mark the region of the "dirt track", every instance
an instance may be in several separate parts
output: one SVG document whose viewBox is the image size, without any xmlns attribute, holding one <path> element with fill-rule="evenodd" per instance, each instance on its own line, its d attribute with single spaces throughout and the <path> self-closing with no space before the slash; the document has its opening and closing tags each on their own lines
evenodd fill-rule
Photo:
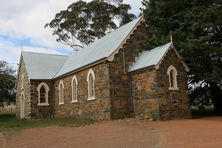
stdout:
<svg viewBox="0 0 222 148">
<path fill-rule="evenodd" d="M 164 147 L 171 148 L 222 148 L 222 117 L 214 117 L 212 118 L 208 118 L 188 120 L 166 121 L 162 122 L 140 121 L 132 119 L 127 119 L 119 121 L 106 121 L 83 127 L 78 127 L 74 128 L 70 127 L 57 127 L 37 128 L 27 129 L 22 131 L 15 136 L 6 139 L 0 133 L 0 142 L 4 142 L 3 146 L 9 148 L 82 148 L 135 148 L 160 148 Z"/>
</svg>

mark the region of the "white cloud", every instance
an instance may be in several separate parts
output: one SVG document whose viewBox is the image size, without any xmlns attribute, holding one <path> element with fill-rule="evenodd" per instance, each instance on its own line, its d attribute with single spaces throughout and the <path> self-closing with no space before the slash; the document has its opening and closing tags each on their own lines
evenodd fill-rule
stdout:
<svg viewBox="0 0 222 148">
<path fill-rule="evenodd" d="M 23 51 L 32 52 L 47 53 L 54 54 L 60 54 L 62 53 L 55 50 L 48 48 L 33 47 L 27 46 L 22 47 L 18 47 L 14 45 L 9 42 L 3 42 L 5 43 L 0 42 L 0 60 L 3 60 L 8 62 L 14 64 L 18 63 L 19 57 L 20 59 L 20 55 L 23 49 Z"/>
<path fill-rule="evenodd" d="M 0 7 L 0 36 L 4 35 L 12 39 L 21 40 L 21 41 L 25 38 L 30 39 L 30 44 L 37 45 L 40 47 L 33 47 L 25 46 L 24 49 L 25 50 L 36 52 L 57 53 L 67 53 L 67 52 L 71 53 L 72 49 L 59 43 L 57 43 L 54 36 L 52 36 L 52 31 L 48 28 L 44 28 L 44 25 L 54 18 L 54 15 L 60 11 L 66 9 L 68 5 L 76 0 L 37 0 L 39 1 L 31 0 L 8 0 L 4 1 L 2 0 Z M 21 45 L 15 45 L 5 40 L 0 40 L 0 60 L 6 60 L 13 63 L 18 62 L 21 50 Z M 139 9 L 142 0 L 124 0 L 125 3 L 131 4 L 132 8 L 131 12 L 138 14 Z M 62 48 L 64 50 L 58 50 Z"/>
<path fill-rule="evenodd" d="M 137 15 L 141 12 L 140 11 L 139 9 L 142 5 L 142 2 L 141 4 L 142 0 L 124 0 L 124 3 L 129 4 L 130 4 L 132 9 L 131 8 L 131 12 Z"/>
</svg>

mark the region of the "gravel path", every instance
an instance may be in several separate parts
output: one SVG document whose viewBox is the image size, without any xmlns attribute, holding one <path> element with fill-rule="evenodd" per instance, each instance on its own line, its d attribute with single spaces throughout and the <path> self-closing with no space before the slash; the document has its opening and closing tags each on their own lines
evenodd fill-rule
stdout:
<svg viewBox="0 0 222 148">
<path fill-rule="evenodd" d="M 222 117 L 214 117 L 212 118 L 207 118 L 187 120 L 166 121 L 160 122 L 142 121 L 131 119 L 126 119 L 118 121 L 105 121 L 82 127 L 58 127 L 36 128 L 28 129 L 24 130 L 12 137 L 6 139 L 0 133 L 0 142 L 6 142 L 0 145 L 0 147 L 13 148 L 83 148 L 166 148 L 212 148 L 221 148 L 222 144 Z"/>
</svg>

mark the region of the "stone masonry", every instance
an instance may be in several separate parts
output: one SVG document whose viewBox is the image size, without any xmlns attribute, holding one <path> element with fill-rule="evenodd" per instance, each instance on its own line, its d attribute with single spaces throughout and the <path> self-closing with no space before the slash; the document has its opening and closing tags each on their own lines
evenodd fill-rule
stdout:
<svg viewBox="0 0 222 148">
<path fill-rule="evenodd" d="M 77 73 L 75 73 L 64 78 L 56 80 L 54 85 L 55 95 L 54 93 L 55 107 L 55 117 L 72 117 L 85 118 L 89 118 L 97 120 L 106 120 L 111 119 L 110 114 L 111 107 L 110 104 L 110 91 L 109 77 L 108 64 L 103 63 L 98 65 L 97 65 L 88 69 L 83 70 Z M 87 76 L 89 69 L 93 70 L 95 74 L 95 94 L 96 99 L 91 101 L 87 101 L 88 95 L 88 89 Z M 74 103 L 71 103 L 72 96 L 71 87 L 71 81 L 74 74 L 77 78 L 78 84 L 77 89 L 78 87 L 78 93 L 77 91 L 78 97 L 77 96 L 78 102 Z M 60 80 L 63 80 L 64 86 L 64 105 L 59 105 L 59 92 L 58 88 Z"/>
<path fill-rule="evenodd" d="M 130 65 L 134 62 L 136 57 L 138 57 L 139 53 L 143 51 L 145 49 L 144 45 L 144 41 L 148 38 L 148 31 L 145 25 L 145 23 L 142 23 L 137 29 L 130 37 L 120 50 L 118 54 L 115 56 L 114 61 L 110 62 L 109 66 L 110 78 L 110 95 L 112 110 L 112 118 L 116 119 L 121 118 L 128 117 L 132 116 L 133 108 L 132 100 L 131 95 L 131 79 L 129 74 L 127 71 Z"/>
<path fill-rule="evenodd" d="M 54 82 L 52 81 L 45 81 L 47 80 L 41 81 L 37 80 L 33 81 L 32 79 L 31 84 L 31 117 L 34 118 L 53 118 L 54 116 L 54 108 L 55 100 L 53 99 L 54 97 L 54 91 L 53 86 L 54 88 Z M 38 93 L 37 89 L 38 85 L 42 82 L 46 83 L 49 87 L 50 91 L 49 89 L 48 96 L 49 106 L 38 106 Z"/>
<path fill-rule="evenodd" d="M 145 118 L 155 120 L 165 120 L 183 118 L 189 118 L 190 116 L 189 100 L 187 88 L 186 73 L 184 67 L 173 50 L 171 49 L 165 57 L 161 63 L 157 71 L 154 67 L 146 69 L 132 73 L 132 94 L 134 111 L 134 115 L 138 118 Z M 167 74 L 167 70 L 170 65 L 174 65 L 178 72 L 177 81 L 179 90 L 169 90 L 169 77 Z"/>
<path fill-rule="evenodd" d="M 189 100 L 186 81 L 186 71 L 180 60 L 177 56 L 174 50 L 170 50 L 161 62 L 158 70 L 154 67 L 150 67 L 135 71 L 131 73 L 128 72 L 129 67 L 135 62 L 141 52 L 145 50 L 145 44 L 149 36 L 149 32 L 144 22 L 142 22 L 134 31 L 133 33 L 121 47 L 115 56 L 113 61 L 105 60 L 82 68 L 51 80 L 30 80 L 26 71 L 22 55 L 21 56 L 17 80 L 17 93 L 16 100 L 17 110 L 16 115 L 20 118 L 20 103 L 21 93 L 23 92 L 25 96 L 25 118 L 90 118 L 96 120 L 103 120 L 118 119 L 126 117 L 135 117 L 141 119 L 164 120 L 182 118 L 186 118 L 190 116 Z M 37 87 L 41 82 L 45 82 L 49 88 L 49 94 L 48 96 L 49 106 L 38 106 L 38 94 Z M 174 65 L 179 73 L 177 78 L 179 90 L 169 91 L 169 77 L 167 74 L 167 70 L 170 65 Z M 87 77 L 89 70 L 93 70 L 95 77 L 95 100 L 87 100 L 88 96 L 88 86 Z M 78 102 L 72 102 L 72 90 L 71 83 L 73 76 L 76 76 L 78 82 L 77 89 L 77 96 Z M 64 104 L 59 104 L 59 84 L 62 79 L 64 86 Z M 21 90 L 21 78 L 24 74 L 24 86 Z"/>
<path fill-rule="evenodd" d="M 31 86 L 30 81 L 28 77 L 28 75 L 26 71 L 24 61 L 22 57 L 21 55 L 19 69 L 17 77 L 16 90 L 17 91 L 16 96 L 16 115 L 19 119 L 21 110 L 20 108 L 21 106 L 20 102 L 21 104 L 22 92 L 24 95 L 24 112 L 25 118 L 30 118 L 31 108 Z M 23 82 L 23 89 L 22 87 L 22 83 Z M 23 77 L 23 81 L 22 81 L 22 77 Z"/>
<path fill-rule="evenodd" d="M 161 63 L 158 70 L 157 71 L 157 95 L 158 93 L 157 99 L 159 100 L 160 114 L 160 119 L 172 119 L 185 118 L 189 118 L 191 114 L 189 104 L 189 99 L 187 85 L 187 74 L 184 68 L 184 67 L 177 56 L 173 50 L 170 50 L 164 59 Z M 179 90 L 170 91 L 168 90 L 169 86 L 169 77 L 166 73 L 168 68 L 171 64 L 172 65 L 177 68 L 178 74 L 177 78 L 178 86 Z"/>
</svg>

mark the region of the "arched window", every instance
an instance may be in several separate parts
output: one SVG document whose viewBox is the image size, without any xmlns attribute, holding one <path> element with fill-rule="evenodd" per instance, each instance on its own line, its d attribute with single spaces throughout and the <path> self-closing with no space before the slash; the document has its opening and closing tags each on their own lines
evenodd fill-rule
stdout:
<svg viewBox="0 0 222 148">
<path fill-rule="evenodd" d="M 72 88 L 72 101 L 70 102 L 74 103 L 79 101 L 78 100 L 77 95 L 78 97 L 77 91 L 77 87 L 78 83 L 77 78 L 76 76 L 73 76 L 71 84 Z"/>
<path fill-rule="evenodd" d="M 25 96 L 23 90 L 20 97 L 20 117 L 21 119 L 25 118 Z"/>
<path fill-rule="evenodd" d="M 59 84 L 59 105 L 60 105 L 64 104 L 64 85 L 62 79 Z"/>
<path fill-rule="evenodd" d="M 171 67 L 170 65 L 167 71 L 167 73 L 169 77 L 169 90 L 178 90 L 177 77 L 178 73 L 175 67 L 171 65 Z"/>
<path fill-rule="evenodd" d="M 94 73 L 92 69 L 90 69 L 87 76 L 88 88 L 88 100 L 95 100 L 95 77 Z"/>
<path fill-rule="evenodd" d="M 21 89 L 24 89 L 24 75 L 22 73 L 21 80 Z"/>
<path fill-rule="evenodd" d="M 38 106 L 48 106 L 49 105 L 48 100 L 48 96 L 49 88 L 47 84 L 43 82 L 39 84 L 37 88 L 38 94 Z"/>
</svg>

